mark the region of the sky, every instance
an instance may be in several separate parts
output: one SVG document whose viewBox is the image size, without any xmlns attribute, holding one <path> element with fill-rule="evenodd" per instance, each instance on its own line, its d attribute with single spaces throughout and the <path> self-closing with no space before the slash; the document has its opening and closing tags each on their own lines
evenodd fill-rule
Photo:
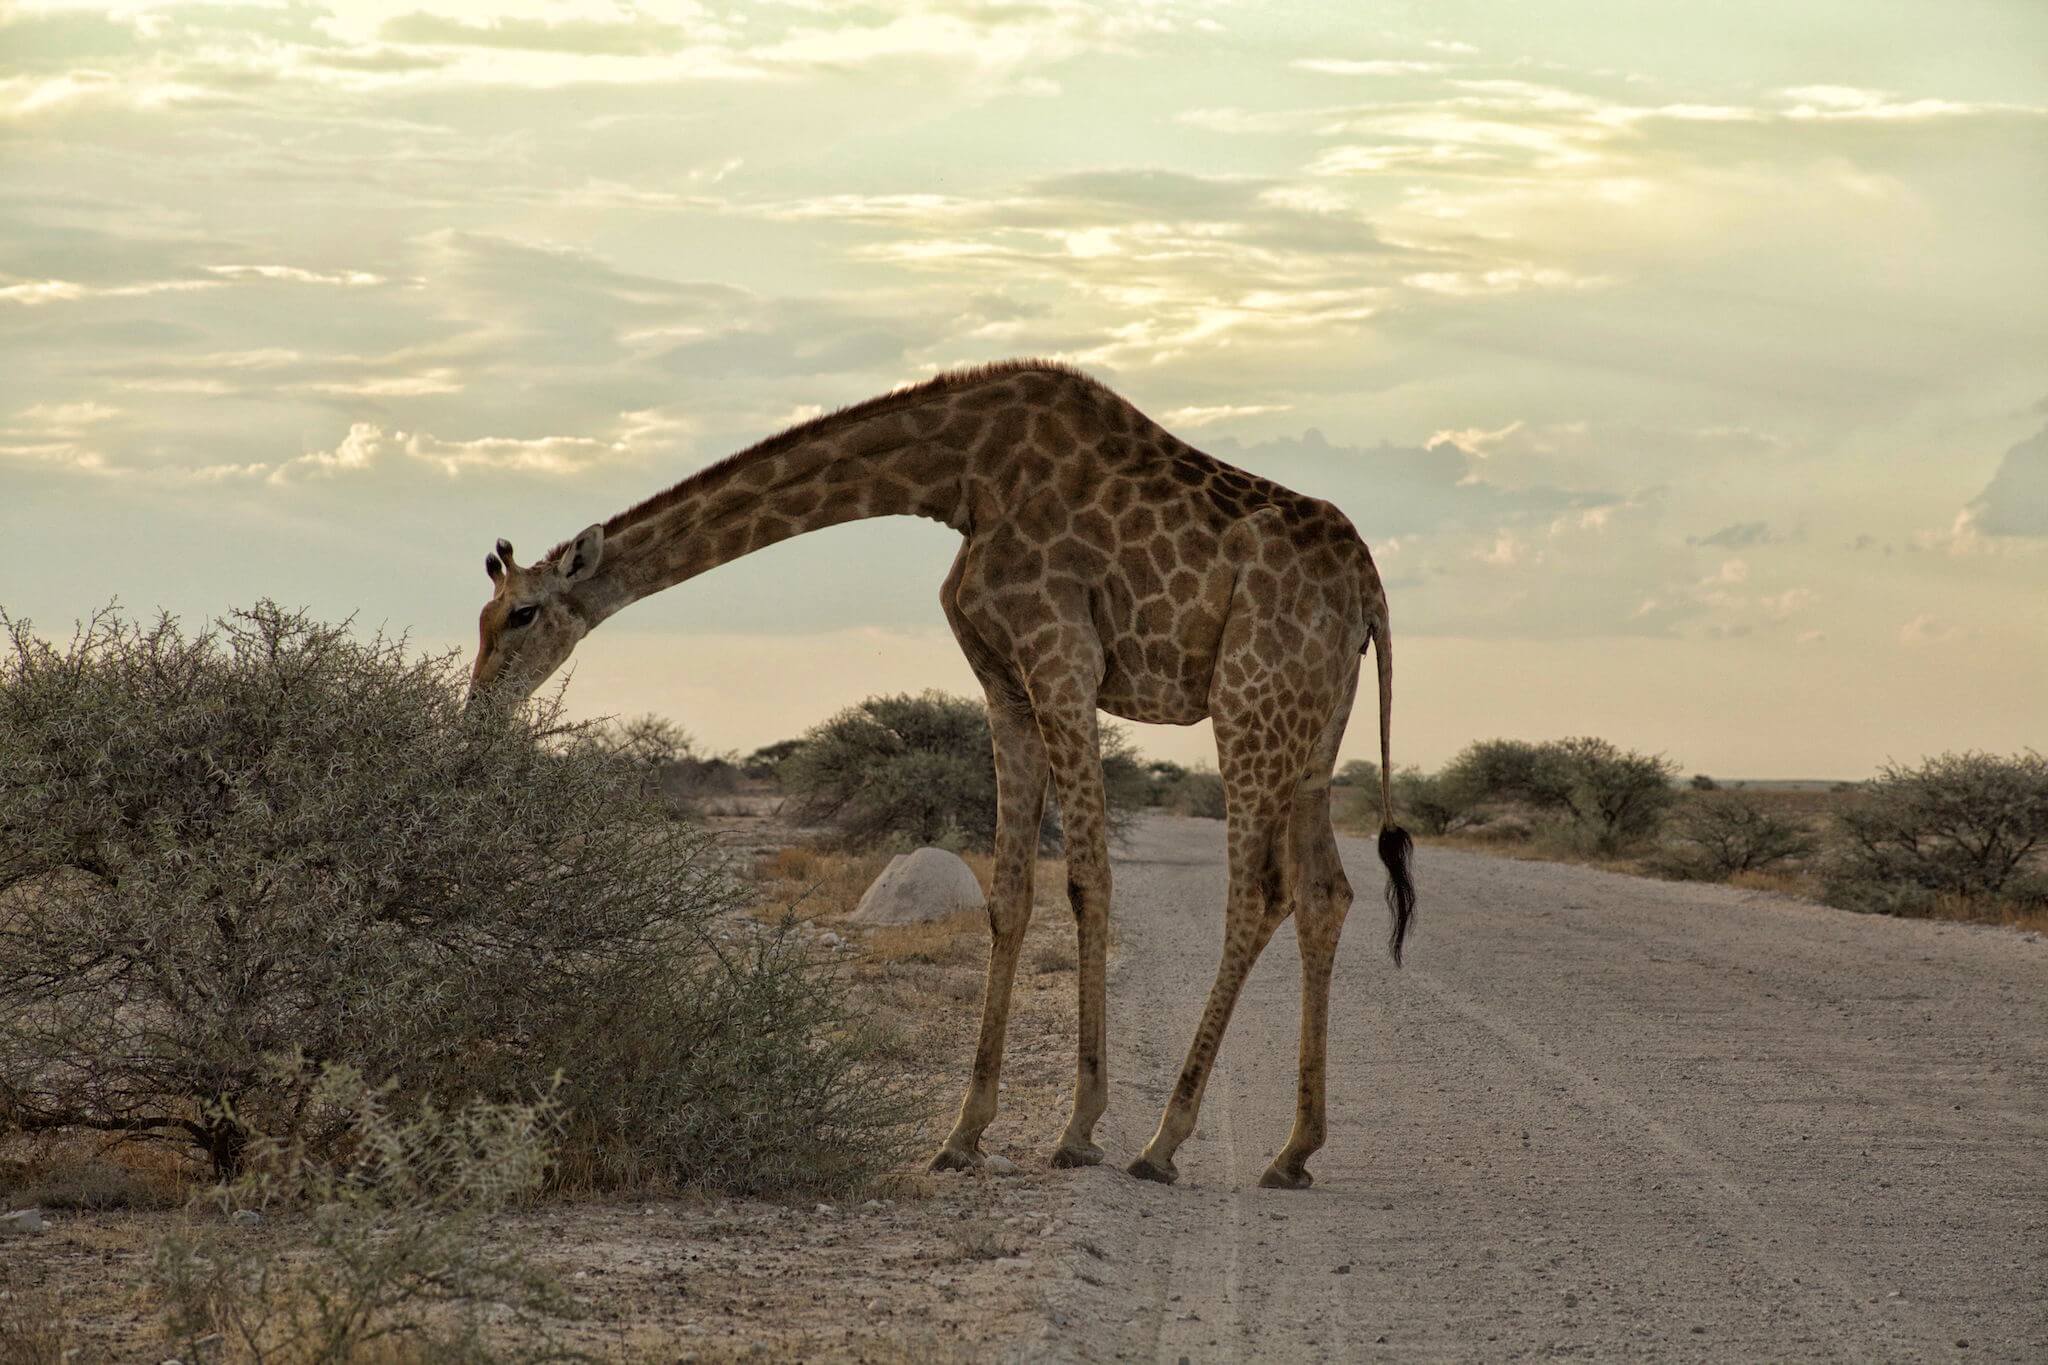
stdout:
<svg viewBox="0 0 2048 1365">
<path fill-rule="evenodd" d="M 532 554 L 784 425 L 956 365 L 1030 354 L 1076 363 L 1209 452 L 1342 505 L 1374 548 L 1398 636 L 1396 762 L 1434 768 L 1473 738 L 1596 734 L 1723 777 L 1854 777 L 1942 750 L 2048 748 L 2048 6 L 2035 0 L 1555 1 L 733 3 L 0 4 L 0 608 L 54 636 L 106 601 L 198 621 L 263 597 L 467 653 L 497 536 Z M 975 690 L 936 604 L 957 538 L 937 524 L 886 518 L 792 540 L 633 606 L 582 644 L 566 696 L 576 714 L 668 714 L 710 749 L 751 750 L 881 690 Z M 1186 761 L 1213 753 L 1205 728 L 1134 727 L 1145 751 Z M 1355 713 L 1346 757 L 1372 752 L 1370 695 Z"/>
</svg>

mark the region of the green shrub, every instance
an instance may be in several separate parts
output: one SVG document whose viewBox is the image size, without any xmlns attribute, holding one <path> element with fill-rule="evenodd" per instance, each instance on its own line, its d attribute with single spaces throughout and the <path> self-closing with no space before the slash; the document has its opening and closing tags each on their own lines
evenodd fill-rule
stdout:
<svg viewBox="0 0 2048 1365">
<path fill-rule="evenodd" d="M 1838 818 L 1841 838 L 1827 868 L 1825 893 L 1831 904 L 1890 913 L 1922 913 L 1940 896 L 2003 898 L 2027 902 L 2048 901 L 2048 879 L 2039 864 L 2048 844 L 2048 758 L 2030 751 L 2010 757 L 1980 753 L 1946 753 L 1914 767 L 1891 765 L 1866 784 Z"/>
<path fill-rule="evenodd" d="M 868 849 L 931 845 L 986 850 L 993 846 L 997 813 L 996 776 L 986 709 L 980 701 L 928 692 L 870 698 L 813 728 L 781 766 L 780 775 L 803 817 L 829 822 L 849 846 Z M 1100 741 L 1111 832 L 1118 837 L 1149 798 L 1149 786 L 1124 733 L 1113 726 L 1104 726 Z M 1043 847 L 1058 847 L 1054 792 L 1048 791 L 1048 819 L 1040 834 Z"/>
<path fill-rule="evenodd" d="M 861 1034 L 846 1030 L 835 980 L 804 960 L 788 930 L 753 926 L 709 839 L 637 794 L 643 771 L 586 728 L 561 726 L 555 709 L 465 712 L 458 660 L 408 658 L 400 641 L 364 640 L 265 603 L 187 639 L 168 617 L 143 628 L 103 612 L 62 649 L 6 620 L 12 652 L 0 661 L 0 1132 L 78 1127 L 201 1147 L 220 1177 L 236 1176 L 253 1141 L 298 1135 L 317 1072 L 281 1073 L 265 1059 L 292 1054 L 348 1066 L 386 1086 L 394 1109 L 479 1096 L 506 1103 L 531 1095 L 558 1073 L 578 1179 L 732 1183 L 758 1189 L 761 1177 L 735 1170 L 726 1148 L 743 1131 L 746 1151 L 800 1153 L 827 1187 L 889 1159 L 908 1116 L 868 1069 Z"/>
<path fill-rule="evenodd" d="M 1675 846 L 1657 859 L 1654 870 L 1679 879 L 1725 880 L 1741 872 L 1758 870 L 1814 852 L 1815 840 L 1802 823 L 1775 814 L 1759 802 L 1737 793 L 1705 789 L 1680 805 L 1669 831 Z"/>
<path fill-rule="evenodd" d="M 1455 832 L 1475 822 L 1478 802 L 1474 793 L 1467 787 L 1441 773 L 1426 775 L 1413 768 L 1397 771 L 1392 787 L 1395 804 L 1411 828 L 1420 833 L 1438 835 Z M 1376 783 L 1371 792 L 1370 808 L 1377 813 L 1378 800 Z"/>
<path fill-rule="evenodd" d="M 1599 738 L 1579 737 L 1538 744 L 1512 740 L 1481 741 L 1466 747 L 1440 776 L 1459 801 L 1474 805 L 1488 801 L 1516 801 L 1563 818 L 1562 835 L 1575 846 L 1590 852 L 1616 853 L 1655 834 L 1676 795 L 1671 783 L 1677 768 L 1664 758 L 1624 750 Z"/>
<path fill-rule="evenodd" d="M 1369 759 L 1353 759 L 1341 764 L 1332 777 L 1332 785 L 1336 787 L 1352 787 L 1377 791 L 1379 784 L 1379 764 Z"/>
<path fill-rule="evenodd" d="M 551 1098 L 525 1104 L 474 1103 L 450 1112 L 429 1105 L 401 1118 L 352 1069 L 320 1068 L 304 1097 L 310 1117 L 343 1133 L 343 1159 L 315 1156 L 301 1143 L 255 1142 L 243 1173 L 194 1200 L 193 1218 L 157 1246 L 152 1277 L 163 1299 L 168 1335 L 182 1356 L 208 1358 L 207 1338 L 223 1342 L 231 1354 L 257 1360 L 341 1365 L 362 1358 L 477 1362 L 501 1357 L 484 1336 L 485 1314 L 509 1315 L 526 1341 L 518 1356 L 552 1355 L 537 1328 L 540 1313 L 565 1311 L 568 1302 L 556 1283 L 515 1251 L 495 1250 L 485 1236 L 484 1216 L 529 1199 L 542 1185 L 560 1112 Z M 296 1061 L 282 1069 L 288 1078 L 304 1070 Z"/>
<path fill-rule="evenodd" d="M 1159 789 L 1157 803 L 1160 808 L 1172 814 L 1205 819 L 1223 819 L 1227 814 L 1222 778 L 1213 768 L 1182 769 L 1177 777 Z"/>
</svg>

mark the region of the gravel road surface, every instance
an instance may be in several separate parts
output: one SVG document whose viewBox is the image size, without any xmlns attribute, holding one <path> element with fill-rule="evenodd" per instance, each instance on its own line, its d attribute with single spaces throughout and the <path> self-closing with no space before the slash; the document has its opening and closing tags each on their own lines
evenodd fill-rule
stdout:
<svg viewBox="0 0 2048 1365">
<path fill-rule="evenodd" d="M 1419 848 L 1420 915 L 1405 971 L 1386 961 L 1380 869 L 1366 840 L 1342 841 L 1358 896 L 1338 966 L 1332 1009 L 1330 1133 L 1309 1192 L 1262 1191 L 1254 1184 L 1291 1124 L 1300 961 L 1288 927 L 1268 947 L 1242 998 L 1175 1188 L 1143 1184 L 1111 1166 L 1071 1174 L 1071 1272 L 1027 1358 L 1160 1361 L 1586 1358 L 2048 1361 L 2048 943 L 2007 931 L 1865 917 L 1738 890 L 1640 880 L 1574 867 Z M 1121 1164 L 1149 1137 L 1215 971 L 1225 874 L 1221 823 L 1157 818 L 1116 863 L 1117 962 L 1110 982 L 1112 1105 L 1098 1138 Z"/>
</svg>

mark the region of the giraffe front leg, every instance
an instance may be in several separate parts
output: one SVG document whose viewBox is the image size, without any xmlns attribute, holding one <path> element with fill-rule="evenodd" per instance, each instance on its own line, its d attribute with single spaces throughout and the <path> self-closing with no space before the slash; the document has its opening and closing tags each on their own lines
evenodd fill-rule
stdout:
<svg viewBox="0 0 2048 1365">
<path fill-rule="evenodd" d="M 1021 909 L 999 893 L 990 905 L 991 945 L 978 1044 L 970 1084 L 951 1133 L 929 1163 L 930 1170 L 942 1172 L 979 1168 L 984 1160 L 978 1141 L 995 1115 L 1014 974 L 1029 911 L 1028 887 Z"/>
<path fill-rule="evenodd" d="M 1046 754 L 1032 717 L 1006 704 L 992 690 L 989 710 L 998 777 L 998 823 L 990 908 L 991 945 L 978 1043 L 970 1084 L 952 1132 L 929 1164 L 933 1171 L 968 1170 L 981 1166 L 980 1138 L 995 1115 L 1015 969 L 1032 908 L 1033 883 L 1047 778 Z"/>
</svg>

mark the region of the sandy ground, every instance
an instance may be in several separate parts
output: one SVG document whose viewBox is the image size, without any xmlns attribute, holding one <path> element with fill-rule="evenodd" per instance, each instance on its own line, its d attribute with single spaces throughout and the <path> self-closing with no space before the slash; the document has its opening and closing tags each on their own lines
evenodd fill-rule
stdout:
<svg viewBox="0 0 2048 1365">
<path fill-rule="evenodd" d="M 1014 1350 L 1025 1359 L 1503 1359 L 1568 1356 L 1704 1359 L 2048 1359 L 2048 943 L 2006 931 L 1864 917 L 1752 893 L 1423 848 L 1417 860 L 1424 905 L 1405 971 L 1386 961 L 1380 871 L 1367 842 L 1345 840 L 1345 864 L 1361 893 L 1339 963 L 1332 1026 L 1330 1137 L 1307 1193 L 1261 1191 L 1254 1184 L 1291 1123 L 1299 959 L 1284 927 L 1249 981 L 1175 1188 L 1141 1184 L 1108 1167 L 1075 1176 L 1066 1218 L 1071 1250 L 1043 1331 Z M 1211 822 L 1158 820 L 1117 863 L 1116 911 L 1122 948 L 1111 979 L 1112 1107 L 1101 1136 L 1115 1159 L 1128 1159 L 1149 1135 L 1212 978 L 1220 941 L 1222 827 Z"/>
</svg>

